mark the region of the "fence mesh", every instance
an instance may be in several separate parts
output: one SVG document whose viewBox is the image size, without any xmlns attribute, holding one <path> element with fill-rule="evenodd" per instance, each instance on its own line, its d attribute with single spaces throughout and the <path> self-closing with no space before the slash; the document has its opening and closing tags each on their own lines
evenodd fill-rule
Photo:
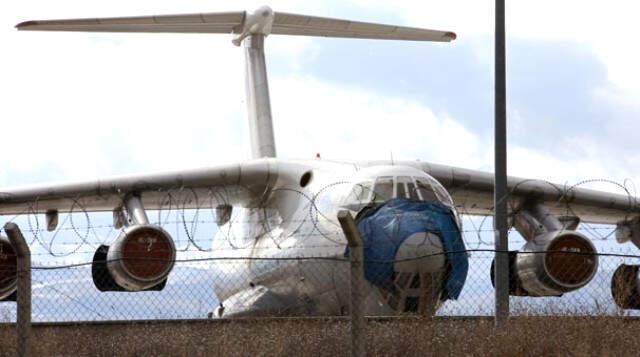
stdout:
<svg viewBox="0 0 640 357">
<path fill-rule="evenodd" d="M 126 292 L 122 291 L 101 292 L 95 286 L 90 262 L 66 265 L 62 263 L 36 263 L 32 269 L 32 298 L 33 322 L 126 320 L 139 319 L 204 319 L 212 317 L 259 316 L 282 316 L 345 315 L 349 313 L 349 261 L 346 257 L 322 256 L 266 259 L 240 256 L 229 258 L 184 258 L 177 260 L 163 289 L 159 291 Z M 511 296 L 511 313 L 515 315 L 637 315 L 636 310 L 622 309 L 615 304 L 611 286 L 614 273 L 621 265 L 640 264 L 640 256 L 601 252 L 597 255 L 599 262 L 597 273 L 585 287 L 558 296 L 540 297 Z M 492 316 L 494 305 L 494 291 L 491 280 L 491 264 L 495 253 L 490 249 L 477 249 L 464 252 L 469 255 L 469 269 L 463 289 L 457 300 L 433 301 L 438 307 L 436 314 L 440 316 Z M 393 286 L 385 289 L 368 284 L 368 290 L 364 291 L 366 314 L 395 314 L 387 309 L 371 308 L 379 304 L 388 304 L 404 315 L 423 312 L 420 287 L 437 287 L 438 292 L 448 272 L 442 271 L 430 275 L 427 281 L 417 276 L 394 276 Z M 0 302 L 0 318 L 4 321 L 16 321 L 15 302 Z M 267 280 L 270 268 L 274 271 L 273 282 Z M 433 259 L 438 257 L 428 256 L 415 259 Z M 630 279 L 635 281 L 637 274 Z"/>
<path fill-rule="evenodd" d="M 58 228 L 49 232 L 37 214 L 27 214 L 10 218 L 20 225 L 32 251 L 32 314 L 34 322 L 131 320 L 138 319 L 202 319 L 223 317 L 349 315 L 350 268 L 349 257 L 343 232 L 335 220 L 317 214 L 314 222 L 293 217 L 289 223 L 297 228 L 282 233 L 277 227 L 262 227 L 260 232 L 247 232 L 246 227 L 254 223 L 248 215 L 233 217 L 224 225 L 218 227 L 215 212 L 192 210 L 150 212 L 149 216 L 172 237 L 177 251 L 167 280 L 146 282 L 143 291 L 105 291 L 99 284 L 113 284 L 114 280 L 109 265 L 127 265 L 143 277 L 157 273 L 158 265 L 141 257 L 129 264 L 126 259 L 110 259 L 105 255 L 98 267 L 94 262 L 96 251 L 112 244 L 125 230 L 113 228 L 111 214 L 76 212 L 60 217 Z M 384 284 L 373 284 L 369 275 L 362 297 L 366 315 L 415 314 L 445 316 L 491 316 L 494 312 L 494 292 L 491 276 L 491 266 L 495 254 L 490 220 L 465 216 L 461 233 L 466 249 L 455 253 L 468 257 L 468 269 L 460 295 L 455 299 L 446 299 L 442 291 L 450 276 L 449 252 L 444 251 L 389 260 L 364 259 L 365 267 L 380 264 L 391 266 L 393 271 Z M 632 244 L 619 245 L 615 240 L 613 226 L 581 224 L 577 231 L 587 237 L 596 250 L 589 258 L 597 260 L 597 269 L 584 286 L 543 297 L 510 296 L 511 315 L 637 315 L 635 298 L 640 255 Z M 556 280 L 568 279 L 566 285 L 579 285 L 574 281 L 585 274 L 580 264 L 584 254 L 563 249 L 538 251 L 528 254 L 546 256 L 542 261 L 551 264 L 555 258 L 561 263 L 554 273 Z M 9 282 L 15 274 L 11 267 L 12 252 L 5 245 L 0 252 L 0 282 Z M 515 262 L 520 271 L 520 285 L 526 280 L 553 286 L 558 282 L 539 276 L 536 269 L 525 270 L 523 262 Z M 16 321 L 16 304 L 9 299 L 0 303 L 0 321 Z M 510 250 L 520 250 L 527 242 L 513 229 L 510 233 Z M 616 297 L 612 291 L 612 282 L 618 279 Z M 616 300 L 626 302 L 626 310 L 616 304 Z M 420 265 L 431 266 L 420 272 Z M 264 243 L 255 242 L 257 234 Z"/>
</svg>

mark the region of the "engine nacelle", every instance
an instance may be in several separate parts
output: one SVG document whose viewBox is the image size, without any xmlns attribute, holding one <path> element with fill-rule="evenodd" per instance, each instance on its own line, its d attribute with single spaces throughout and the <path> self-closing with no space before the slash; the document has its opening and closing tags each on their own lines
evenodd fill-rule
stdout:
<svg viewBox="0 0 640 357">
<path fill-rule="evenodd" d="M 16 252 L 6 236 L 0 236 L 0 301 L 5 300 L 14 300 L 16 299 L 11 297 L 15 294 L 17 286 L 17 259 Z"/>
<path fill-rule="evenodd" d="M 518 254 L 516 260 L 516 271 L 521 280 L 523 288 L 534 296 L 551 296 L 558 295 L 578 289 L 590 282 L 597 272 L 598 260 L 596 248 L 586 237 L 574 231 L 562 231 L 560 232 L 548 232 L 525 244 Z"/>
<path fill-rule="evenodd" d="M 517 252 L 510 252 L 510 295 L 523 296 L 558 296 L 578 289 L 588 284 L 597 272 L 598 262 L 597 251 L 591 242 L 581 234 L 574 231 L 552 231 L 541 234 L 528 242 Z M 494 267 L 492 263 L 491 274 L 493 283 Z"/>
<path fill-rule="evenodd" d="M 173 268 L 175 261 L 176 251 L 174 243 L 170 235 L 163 228 L 153 225 L 147 224 L 127 227 L 111 246 L 99 248 L 94 257 L 93 272 L 94 282 L 100 291 L 123 291 L 160 290 L 164 285 L 169 274 Z M 104 252 L 104 248 L 108 249 L 105 256 Z M 103 268 L 106 259 L 106 269 Z M 112 286 L 114 282 L 117 287 Z"/>
<path fill-rule="evenodd" d="M 640 279 L 639 275 L 640 267 L 639 265 L 630 265 L 622 264 L 617 268 L 612 277 L 611 286 L 611 292 L 614 300 L 617 306 L 624 309 L 640 309 Z"/>
</svg>

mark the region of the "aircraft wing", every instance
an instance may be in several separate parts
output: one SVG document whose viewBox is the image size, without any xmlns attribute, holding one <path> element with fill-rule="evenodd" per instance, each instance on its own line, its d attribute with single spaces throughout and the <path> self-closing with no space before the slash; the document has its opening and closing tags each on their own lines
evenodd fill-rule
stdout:
<svg viewBox="0 0 640 357">
<path fill-rule="evenodd" d="M 582 222 L 608 224 L 615 224 L 640 216 L 640 205 L 635 196 L 620 189 L 622 193 L 618 194 L 562 184 L 556 184 L 540 180 L 521 178 L 510 176 L 508 182 L 510 211 L 516 211 L 525 200 L 536 200 L 543 201 L 546 207 L 559 217 L 579 217 Z M 387 164 L 404 165 L 417 168 L 429 174 L 436 179 L 448 190 L 461 214 L 480 215 L 493 215 L 494 198 L 493 194 L 494 182 L 494 174 L 485 172 L 444 165 L 413 161 L 397 162 L 383 161 L 361 163 L 362 166 L 381 165 Z"/>
<path fill-rule="evenodd" d="M 124 198 L 131 193 L 141 194 L 146 209 L 161 209 L 208 208 L 223 204 L 239 205 L 245 207 L 257 207 L 267 198 L 279 179 L 289 174 L 290 168 L 285 169 L 275 159 L 260 159 L 238 164 L 232 164 L 201 169 L 150 174 L 124 176 L 95 181 L 30 186 L 0 189 L 0 215 L 44 213 L 50 210 L 56 210 L 60 212 L 109 211 L 122 206 Z M 640 216 L 640 205 L 632 194 L 618 194 L 530 179 L 508 177 L 510 210 L 515 212 L 524 200 L 541 200 L 557 216 L 580 217 L 582 222 L 614 224 Z M 412 161 L 408 162 L 396 162 L 392 164 L 415 167 L 433 176 L 449 191 L 460 213 L 475 215 L 493 215 L 493 191 L 494 177 L 491 173 L 443 165 Z M 360 162 L 359 166 L 390 165 L 389 161 Z"/>
<path fill-rule="evenodd" d="M 215 207 L 222 204 L 240 205 L 246 207 L 258 206 L 266 197 L 277 181 L 279 173 L 276 161 L 268 158 L 241 163 L 200 169 L 116 177 L 103 180 L 82 182 L 27 186 L 4 189 L 0 188 L 0 215 L 10 215 L 44 213 L 50 210 L 61 212 L 78 212 L 111 211 L 122 206 L 126 195 L 135 193 L 140 195 L 146 209 L 174 209 Z"/>
</svg>

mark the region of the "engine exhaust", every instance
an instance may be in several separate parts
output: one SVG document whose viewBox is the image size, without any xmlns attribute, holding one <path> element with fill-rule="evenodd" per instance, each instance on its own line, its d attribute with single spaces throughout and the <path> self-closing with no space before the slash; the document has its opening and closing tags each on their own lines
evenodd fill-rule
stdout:
<svg viewBox="0 0 640 357">
<path fill-rule="evenodd" d="M 597 272 L 598 262 L 597 251 L 591 242 L 584 236 L 574 231 L 557 231 L 541 234 L 525 244 L 520 251 L 510 253 L 510 295 L 519 296 L 560 296 L 565 293 L 579 289 L 589 283 Z M 494 267 L 492 263 L 491 272 L 493 282 Z"/>
<path fill-rule="evenodd" d="M 102 246 L 97 250 L 93 260 L 92 271 L 94 283 L 100 291 L 128 291 L 161 290 L 166 283 L 166 279 L 173 268 L 175 261 L 176 251 L 174 243 L 170 235 L 160 227 L 152 225 L 139 225 L 126 228 L 122 234 L 117 238 L 111 246 Z"/>
<path fill-rule="evenodd" d="M 623 309 L 640 309 L 640 284 L 639 277 L 640 265 L 630 265 L 622 264 L 617 268 L 612 277 L 611 284 L 611 290 L 612 296 L 617 306 Z"/>
<path fill-rule="evenodd" d="M 17 287 L 17 256 L 13 247 L 6 236 L 0 236 L 0 301 L 7 300 L 13 300 L 12 297 L 16 291 Z"/>
</svg>

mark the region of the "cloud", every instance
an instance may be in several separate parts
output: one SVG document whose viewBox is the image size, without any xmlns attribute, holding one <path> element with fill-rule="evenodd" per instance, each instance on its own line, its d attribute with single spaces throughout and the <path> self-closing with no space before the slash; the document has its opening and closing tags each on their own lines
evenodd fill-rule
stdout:
<svg viewBox="0 0 640 357">
<path fill-rule="evenodd" d="M 228 36 L 96 35 L 60 33 L 19 33 L 9 28 L 21 19 L 38 18 L 228 10 L 257 7 L 253 0 L 232 4 L 142 1 L 132 10 L 125 1 L 99 5 L 67 0 L 53 4 L 42 1 L 28 1 L 0 10 L 0 20 L 4 27 L 0 37 L 8 55 L 1 58 L 0 69 L 3 80 L 0 95 L 6 104 L 0 110 L 6 119 L 4 146 L 17 149 L 0 159 L 5 170 L 0 177 L 2 185 L 56 179 L 84 179 L 113 174 L 207 165 L 246 158 L 249 152 L 245 113 L 242 50 L 230 45 Z M 366 20 L 386 14 L 391 22 L 457 30 L 461 36 L 453 55 L 467 59 L 442 72 L 463 74 L 469 81 L 487 83 L 486 87 L 466 85 L 445 75 L 429 87 L 439 88 L 457 101 L 434 100 L 435 96 L 415 95 L 421 91 L 406 85 L 407 91 L 384 90 L 344 71 L 345 81 L 327 80 L 305 66 L 316 56 L 332 46 L 320 39 L 270 37 L 267 61 L 270 65 L 274 116 L 279 152 L 288 157 L 312 157 L 317 152 L 333 158 L 402 158 L 441 162 L 462 166 L 488 169 L 492 167 L 490 132 L 490 57 L 486 55 L 492 29 L 493 10 L 491 1 L 443 2 L 369 2 L 334 3 L 281 1 L 274 3 L 272 8 L 340 17 L 342 12 Z M 552 4 L 547 1 L 537 5 L 509 4 L 510 32 L 515 39 L 534 39 L 541 42 L 566 40 L 595 49 L 599 58 L 604 58 L 598 45 L 605 36 L 590 27 L 589 15 L 604 11 L 593 3 L 580 3 L 584 17 L 572 18 L 570 28 L 566 24 L 571 5 L 555 4 L 553 12 L 544 12 Z M 421 75 L 412 69 L 417 63 L 400 59 L 404 56 L 431 55 L 414 50 L 384 59 L 396 65 L 397 74 L 361 71 L 364 78 L 380 76 L 399 86 Z M 557 154 L 557 147 L 525 147 L 518 139 L 514 144 L 535 154 L 512 153 L 530 162 Z M 625 86 L 617 82 L 592 89 L 605 98 L 616 88 L 616 98 L 633 102 Z M 524 104 L 512 108 L 524 124 L 539 121 Z M 608 174 L 613 163 L 597 164 L 585 172 Z M 364 69 L 385 53 L 369 52 L 371 60 L 360 64 Z M 610 61 L 605 61 L 607 78 L 611 78 Z M 584 159 L 597 160 L 602 153 L 594 153 Z M 564 162 L 576 162 L 576 156 L 566 155 Z M 449 57 L 443 56 L 438 63 L 446 64 Z M 562 172 L 560 164 L 548 166 Z M 341 41 L 348 48 L 360 46 Z M 604 145 L 592 139 L 595 148 Z M 617 47 L 608 56 L 621 52 Z M 535 76 L 525 80 L 536 83 Z M 604 25 L 618 26 L 607 20 Z M 543 28 L 538 19 L 545 19 Z"/>
<path fill-rule="evenodd" d="M 620 0 L 607 2 L 570 0 L 562 1 L 543 0 L 531 2 L 523 1 L 506 3 L 507 34 L 509 38 L 507 46 L 518 40 L 534 40 L 552 42 L 571 42 L 590 48 L 607 69 L 607 77 L 612 86 L 624 91 L 630 96 L 637 97 L 640 93 L 640 69 L 637 65 L 640 60 L 640 51 L 634 44 L 637 32 L 637 15 L 640 11 L 640 3 Z M 458 33 L 460 41 L 470 37 L 475 42 L 481 58 L 493 61 L 485 55 L 492 47 L 492 40 L 485 37 L 494 33 L 494 0 L 425 1 L 401 0 L 391 2 L 380 0 L 353 0 L 364 11 L 379 10 L 400 18 L 408 25 L 431 28 L 449 29 Z"/>
<path fill-rule="evenodd" d="M 68 33 L 18 33 L 11 27 L 18 21 L 33 18 L 104 16 L 253 9 L 263 2 L 139 1 L 133 11 L 130 2 L 99 3 L 64 0 L 54 2 L 32 1 L 0 5 L 0 41 L 4 49 L 0 61 L 0 115 L 3 119 L 3 153 L 0 157 L 0 186 L 55 180 L 88 179 L 116 174 L 204 166 L 247 159 L 249 151 L 244 94 L 243 51 L 230 45 L 230 36 L 72 34 Z M 492 1 L 404 1 L 358 0 L 351 2 L 314 2 L 272 1 L 272 7 L 277 10 L 457 30 L 460 40 L 444 45 L 313 39 L 300 37 L 270 37 L 267 53 L 278 154 L 286 158 L 313 158 L 318 151 L 324 159 L 416 159 L 490 171 L 493 167 L 492 134 Z M 633 139 L 638 125 L 634 120 L 640 88 L 639 55 L 627 39 L 637 32 L 630 17 L 638 13 L 632 2 L 606 6 L 590 2 L 545 2 L 509 2 L 509 46 L 519 54 L 509 66 L 512 70 L 530 59 L 532 67 L 521 66 L 512 78 L 521 82 L 509 98 L 520 97 L 510 105 L 509 173 L 515 175 L 572 184 L 585 179 L 610 178 L 622 183 L 625 178 L 637 179 L 640 156 Z M 89 240 L 97 244 L 115 236 L 111 230 Z M 590 187 L 621 193 L 619 188 L 609 184 L 595 184 Z M 66 252 L 76 247 L 64 244 L 58 248 Z M 587 113 L 600 121 L 586 122 Z M 595 114 L 586 106 L 600 105 Z M 41 247 L 35 247 L 38 254 L 49 254 Z M 90 258 L 94 246 L 84 249 Z M 67 257 L 85 262 L 85 257 Z"/>
<path fill-rule="evenodd" d="M 440 161 L 448 160 L 463 166 L 472 164 L 470 159 L 477 158 L 480 147 L 477 138 L 453 118 L 436 116 L 429 108 L 418 102 L 396 97 L 383 95 L 357 87 L 348 87 L 310 77 L 288 77 L 276 79 L 273 83 L 274 116 L 277 140 L 281 154 L 290 157 L 312 157 L 319 151 L 323 157 L 339 159 L 373 159 L 388 158 L 392 155 L 397 159 L 421 159 Z"/>
</svg>

